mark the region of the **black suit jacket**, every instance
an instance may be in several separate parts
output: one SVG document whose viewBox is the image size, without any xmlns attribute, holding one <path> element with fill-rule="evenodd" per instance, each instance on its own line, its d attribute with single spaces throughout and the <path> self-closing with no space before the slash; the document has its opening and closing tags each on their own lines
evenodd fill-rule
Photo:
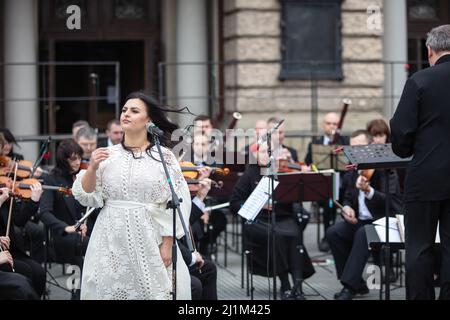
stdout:
<svg viewBox="0 0 450 320">
<path fill-rule="evenodd" d="M 323 145 L 324 140 L 324 136 L 320 136 L 322 137 L 313 137 L 312 142 L 309 143 L 307 153 L 305 157 L 305 162 L 308 166 L 309 165 L 312 163 L 312 144 L 318 144 Z M 349 144 L 349 140 L 348 138 L 344 136 L 340 136 L 337 143 L 339 145 L 347 145 Z"/>
<path fill-rule="evenodd" d="M 370 181 L 370 185 L 374 188 L 374 195 L 370 200 L 366 198 L 365 203 L 374 220 L 381 218 L 385 216 L 385 190 L 386 192 L 385 183 L 385 173 L 380 171 L 376 170 L 375 171 Z M 349 206 L 354 209 L 357 216 L 359 215 L 359 203 L 358 199 L 359 195 L 359 190 L 355 186 L 358 175 L 358 171 L 351 171 L 345 177 L 346 185 L 343 203 L 344 206 Z M 398 177 L 395 171 L 390 171 L 389 176 L 390 206 L 390 214 L 400 213 L 401 211 L 400 189 L 398 181 Z"/>
<path fill-rule="evenodd" d="M 404 190 L 405 201 L 435 201 L 450 199 L 450 184 L 447 179 L 450 173 L 450 55 L 445 55 L 438 60 L 435 66 L 426 69 L 415 73 L 406 83 L 403 92 L 395 113 L 390 122 L 392 146 L 394 152 L 401 157 L 414 156 L 407 169 Z"/>
<path fill-rule="evenodd" d="M 10 251 L 13 253 L 19 251 L 25 254 L 24 249 L 18 246 L 19 243 L 16 238 L 14 230 L 14 225 L 21 227 L 23 227 L 30 218 L 37 213 L 39 207 L 39 203 L 31 200 L 17 201 L 15 199 L 14 203 L 11 217 L 12 221 L 9 232 L 10 242 Z M 10 200 L 9 199 L 0 207 L 0 233 L 3 237 L 6 233 L 9 211 Z"/>
<path fill-rule="evenodd" d="M 73 196 L 67 196 L 61 193 L 49 190 L 45 190 L 42 195 L 40 203 L 40 218 L 44 223 L 48 227 L 55 233 L 61 236 L 64 234 L 65 227 L 73 225 L 80 219 L 85 212 L 86 208 L 84 207 L 75 200 Z M 47 176 L 45 180 L 45 184 L 71 188 L 73 183 L 72 175 L 63 176 L 63 175 L 53 173 Z M 89 230 L 92 229 L 88 227 Z"/>
</svg>

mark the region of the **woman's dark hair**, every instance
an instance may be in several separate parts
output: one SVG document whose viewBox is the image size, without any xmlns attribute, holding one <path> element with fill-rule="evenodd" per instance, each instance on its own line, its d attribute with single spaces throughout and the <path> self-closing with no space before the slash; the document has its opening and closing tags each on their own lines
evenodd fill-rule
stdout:
<svg viewBox="0 0 450 320">
<path fill-rule="evenodd" d="M 71 168 L 68 159 L 74 155 L 78 155 L 81 158 L 83 154 L 82 148 L 72 139 L 68 139 L 60 142 L 57 149 L 56 154 L 56 165 L 52 172 L 62 175 L 67 175 L 71 173 Z"/>
<path fill-rule="evenodd" d="M 390 142 L 390 130 L 388 124 L 382 119 L 374 119 L 367 124 L 367 130 L 374 138 L 376 135 L 385 134 L 386 136 L 386 142 Z"/>
<path fill-rule="evenodd" d="M 16 144 L 14 145 L 19 146 L 15 138 L 9 129 L 5 128 L 0 128 L 0 133 L 3 133 L 4 137 L 7 142 L 11 144 Z"/>
<path fill-rule="evenodd" d="M 172 132 L 179 128 L 177 125 L 169 121 L 166 114 L 167 112 L 180 113 L 187 113 L 191 114 L 187 108 L 177 109 L 170 109 L 170 108 L 161 106 L 161 105 L 156 98 L 142 91 L 136 91 L 131 93 L 126 97 L 125 101 L 132 99 L 139 99 L 145 103 L 146 107 L 147 113 L 151 120 L 157 127 L 163 131 L 163 136 L 159 138 L 161 145 L 172 149 L 174 142 L 171 141 L 171 136 Z M 147 139 L 150 143 L 150 145 L 146 151 L 151 157 L 150 150 L 155 142 L 153 136 L 147 133 Z M 134 154 L 129 147 L 125 146 L 125 136 L 121 143 L 124 149 Z M 184 110 L 188 110 L 184 112 Z"/>
</svg>

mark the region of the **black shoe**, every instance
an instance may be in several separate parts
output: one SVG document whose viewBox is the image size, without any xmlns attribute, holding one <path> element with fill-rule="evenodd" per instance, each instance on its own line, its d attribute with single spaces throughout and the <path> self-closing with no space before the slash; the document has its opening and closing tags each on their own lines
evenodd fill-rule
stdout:
<svg viewBox="0 0 450 320">
<path fill-rule="evenodd" d="M 360 288 L 356 293 L 360 295 L 365 295 L 369 293 L 370 292 L 369 289 L 366 284 L 362 284 Z"/>
<path fill-rule="evenodd" d="M 334 299 L 337 300 L 352 300 L 354 296 L 355 295 L 351 293 L 349 289 L 344 287 L 342 290 L 334 295 Z"/>
<path fill-rule="evenodd" d="M 291 290 L 288 290 L 281 292 L 281 300 L 296 300 L 294 295 Z"/>
<path fill-rule="evenodd" d="M 326 239 L 324 238 L 322 238 L 319 244 L 319 250 L 322 252 L 328 252 L 330 250 L 329 245 Z"/>
</svg>

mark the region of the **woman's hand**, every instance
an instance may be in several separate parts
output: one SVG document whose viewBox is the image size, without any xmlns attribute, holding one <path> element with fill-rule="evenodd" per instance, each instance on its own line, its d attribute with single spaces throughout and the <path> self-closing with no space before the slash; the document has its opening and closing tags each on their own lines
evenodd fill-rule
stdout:
<svg viewBox="0 0 450 320">
<path fill-rule="evenodd" d="M 95 172 L 99 167 L 100 163 L 105 160 L 109 157 L 109 152 L 108 148 L 98 148 L 92 152 L 90 162 L 89 168 L 92 168 Z"/>
<path fill-rule="evenodd" d="M 40 199 L 43 192 L 42 186 L 41 183 L 38 182 L 30 186 L 31 192 L 31 200 L 35 202 L 39 202 Z"/>
<path fill-rule="evenodd" d="M 172 263 L 172 250 L 173 238 L 171 237 L 163 237 L 163 241 L 161 245 L 160 246 L 160 254 L 163 262 L 166 268 L 170 266 Z"/>
<path fill-rule="evenodd" d="M 3 236 L 5 237 L 0 237 L 0 243 L 1 247 L 5 250 L 9 250 L 10 246 L 10 238 L 7 236 Z"/>
</svg>

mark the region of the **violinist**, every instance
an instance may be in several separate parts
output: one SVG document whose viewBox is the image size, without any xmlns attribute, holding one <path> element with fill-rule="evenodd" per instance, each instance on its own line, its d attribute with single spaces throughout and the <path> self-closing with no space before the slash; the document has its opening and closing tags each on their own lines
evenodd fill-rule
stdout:
<svg viewBox="0 0 450 320">
<path fill-rule="evenodd" d="M 0 128 L 0 132 L 3 136 L 5 140 L 5 143 L 3 147 L 0 152 L 0 155 L 5 156 L 12 160 L 19 161 L 23 161 L 25 157 L 21 154 L 14 152 L 14 145 L 19 146 L 14 136 L 9 129 L 5 128 Z M 44 172 L 40 167 L 37 167 L 34 173 L 34 177 L 39 178 L 37 177 L 41 177 Z M 29 169 L 30 173 L 33 168 L 32 167 L 32 163 L 29 164 Z"/>
<path fill-rule="evenodd" d="M 335 135 L 338 129 L 338 125 L 340 121 L 340 118 L 338 114 L 334 112 L 326 113 L 322 121 L 322 125 L 323 135 L 319 137 L 313 137 L 312 142 L 309 143 L 306 156 L 305 158 L 305 162 L 308 166 L 312 164 L 312 144 L 327 145 L 331 145 L 334 139 L 334 135 Z M 323 212 L 324 234 L 325 234 L 327 229 L 334 223 L 336 214 L 336 207 L 330 207 L 328 201 L 319 201 L 318 204 L 320 208 Z M 327 241 L 326 237 L 323 237 L 319 244 L 319 250 L 323 252 L 329 252 L 329 245 Z M 336 145 L 348 145 L 348 138 L 340 135 L 337 141 Z"/>
<path fill-rule="evenodd" d="M 217 250 L 216 243 L 217 239 L 221 232 L 225 230 L 227 224 L 227 220 L 224 211 L 220 210 L 214 210 L 211 212 L 206 212 L 202 215 L 202 219 L 198 221 L 195 227 L 198 227 L 199 236 L 197 238 L 199 242 L 199 252 L 209 257 Z M 197 133 L 193 136 L 192 152 L 191 152 L 194 165 L 201 166 L 209 165 L 214 166 L 208 158 L 210 156 L 210 143 L 208 138 L 205 134 Z M 205 177 L 208 178 L 209 174 Z"/>
<path fill-rule="evenodd" d="M 20 246 L 16 235 L 14 231 L 14 226 L 23 227 L 28 220 L 38 211 L 40 198 L 42 193 L 42 189 L 41 185 L 38 181 L 36 184 L 31 185 L 31 199 L 22 201 L 12 190 L 6 187 L 0 188 L 0 234 L 9 240 L 6 249 L 11 255 L 13 260 L 12 264 L 4 264 L 0 266 L 0 271 L 7 272 L 16 272 L 26 277 L 31 282 L 32 286 L 38 297 L 42 296 L 45 288 L 46 276 L 45 272 L 39 263 L 28 256 Z M 9 218 L 10 206 L 13 205 L 11 213 L 11 221 Z M 13 201 L 10 201 L 10 195 L 14 196 Z M 6 243 L 2 242 L 3 246 Z M 8 230 L 9 234 L 7 235 Z"/>
<path fill-rule="evenodd" d="M 83 256 L 86 250 L 89 239 L 90 232 L 93 222 L 88 220 L 88 224 L 82 224 L 78 233 L 74 226 L 87 209 L 81 205 L 71 196 L 49 190 L 45 190 L 42 197 L 40 205 L 40 217 L 46 226 L 50 229 L 54 244 L 57 261 L 61 261 L 79 266 L 81 271 L 83 264 Z M 56 165 L 52 172 L 45 179 L 45 183 L 49 185 L 60 186 L 67 188 L 71 188 L 76 175 L 80 169 L 80 163 L 83 152 L 80 146 L 71 139 L 62 141 L 58 146 L 56 154 Z"/>
<path fill-rule="evenodd" d="M 346 175 L 345 191 L 342 215 L 344 220 L 333 225 L 328 228 L 326 234 L 335 263 L 338 278 L 343 286 L 342 290 L 333 297 L 338 300 L 351 300 L 356 294 L 365 294 L 370 293 L 362 277 L 365 266 L 369 256 L 368 245 L 364 226 L 385 215 L 385 175 L 379 170 L 368 172 L 361 172 L 353 171 Z M 389 175 L 390 205 L 391 213 L 398 213 L 401 207 L 400 194 L 398 180 L 395 171 L 391 171 Z M 372 137 L 367 130 L 358 130 L 352 133 L 350 140 L 350 145 L 365 145 L 372 142 Z"/>
</svg>

